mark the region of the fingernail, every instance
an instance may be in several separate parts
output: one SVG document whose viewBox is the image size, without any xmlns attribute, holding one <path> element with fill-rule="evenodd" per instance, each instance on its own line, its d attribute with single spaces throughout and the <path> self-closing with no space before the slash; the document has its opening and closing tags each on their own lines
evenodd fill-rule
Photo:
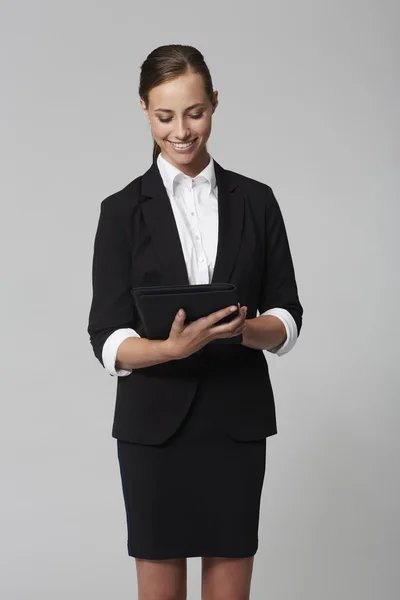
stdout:
<svg viewBox="0 0 400 600">
<path fill-rule="evenodd" d="M 183 311 L 181 308 L 178 312 L 179 316 L 182 316 L 183 315 Z"/>
<path fill-rule="evenodd" d="M 236 306 L 231 306 L 230 308 L 230 312 L 232 312 L 238 309 L 237 308 Z"/>
</svg>

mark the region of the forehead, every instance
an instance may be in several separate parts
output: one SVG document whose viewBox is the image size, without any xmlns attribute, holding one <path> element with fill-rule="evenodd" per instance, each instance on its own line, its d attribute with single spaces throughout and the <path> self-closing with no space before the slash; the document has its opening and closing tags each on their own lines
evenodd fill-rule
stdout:
<svg viewBox="0 0 400 600">
<path fill-rule="evenodd" d="M 201 102 L 207 101 L 202 78 L 199 74 L 189 73 L 175 78 L 171 81 L 165 82 L 153 88 L 149 93 L 149 104 L 151 109 L 154 110 L 161 108 L 169 109 L 174 111 L 185 110 L 186 107 Z"/>
</svg>

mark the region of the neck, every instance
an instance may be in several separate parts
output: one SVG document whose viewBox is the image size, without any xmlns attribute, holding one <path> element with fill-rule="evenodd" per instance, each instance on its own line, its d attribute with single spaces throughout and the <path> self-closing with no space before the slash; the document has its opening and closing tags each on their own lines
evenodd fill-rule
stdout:
<svg viewBox="0 0 400 600">
<path fill-rule="evenodd" d="M 163 158 L 175 166 L 180 170 L 186 175 L 192 178 L 196 177 L 199 173 L 203 171 L 205 167 L 209 164 L 210 160 L 210 156 L 205 148 L 203 152 L 195 158 L 192 162 L 183 165 L 174 163 L 167 157 L 162 153 Z"/>
</svg>

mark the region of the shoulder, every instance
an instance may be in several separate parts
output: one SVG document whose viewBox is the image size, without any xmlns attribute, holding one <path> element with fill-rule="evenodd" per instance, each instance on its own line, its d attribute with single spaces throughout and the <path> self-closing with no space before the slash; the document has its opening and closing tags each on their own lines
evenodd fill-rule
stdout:
<svg viewBox="0 0 400 600">
<path fill-rule="evenodd" d="M 268 210 L 269 208 L 274 207 L 278 204 L 272 189 L 270 185 L 261 181 L 231 170 L 225 169 L 231 183 L 237 184 L 245 194 L 248 201 L 251 202 Z"/>
<path fill-rule="evenodd" d="M 115 215 L 126 216 L 136 209 L 140 202 L 141 176 L 138 176 L 121 189 L 109 195 L 101 201 L 100 207 L 102 213 L 109 215 Z"/>
</svg>

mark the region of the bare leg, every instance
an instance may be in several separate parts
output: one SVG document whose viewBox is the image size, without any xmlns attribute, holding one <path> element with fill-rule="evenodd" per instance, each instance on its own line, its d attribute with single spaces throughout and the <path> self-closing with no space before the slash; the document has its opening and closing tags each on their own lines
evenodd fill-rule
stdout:
<svg viewBox="0 0 400 600">
<path fill-rule="evenodd" d="M 202 557 L 202 600 L 249 600 L 250 596 L 251 579 L 253 570 L 254 556 L 245 558 L 235 558 Z"/>
<path fill-rule="evenodd" d="M 177 559 L 155 560 L 148 560 L 135 558 L 136 564 L 138 591 L 138 600 L 186 600 L 187 592 L 187 563 L 186 558 Z"/>
</svg>

